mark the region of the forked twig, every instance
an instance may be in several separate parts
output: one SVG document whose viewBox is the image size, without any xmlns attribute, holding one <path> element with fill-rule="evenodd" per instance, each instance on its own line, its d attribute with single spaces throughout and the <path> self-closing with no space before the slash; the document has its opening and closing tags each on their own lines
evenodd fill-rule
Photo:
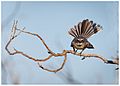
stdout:
<svg viewBox="0 0 120 86">
<path fill-rule="evenodd" d="M 99 59 L 105 63 L 110 64 L 114 64 L 119 65 L 119 59 L 115 60 L 108 60 L 104 58 L 103 57 L 96 54 L 81 54 L 77 52 L 76 53 L 72 50 L 63 50 L 63 52 L 61 53 L 55 53 L 49 48 L 45 42 L 41 37 L 41 36 L 38 35 L 38 34 L 25 31 L 24 30 L 25 28 L 22 29 L 22 30 L 17 28 L 18 21 L 14 21 L 12 28 L 11 34 L 10 38 L 5 47 L 6 50 L 9 54 L 10 55 L 20 54 L 28 58 L 29 59 L 33 60 L 33 61 L 37 62 L 38 66 L 44 70 L 51 72 L 55 72 L 55 73 L 61 70 L 61 68 L 62 70 L 67 60 L 67 54 L 69 53 L 79 56 L 83 56 L 84 58 L 84 59 L 88 57 L 94 57 Z M 48 51 L 49 54 L 48 57 L 47 57 L 44 59 L 36 59 L 36 58 L 29 55 L 25 53 L 14 48 L 14 52 L 11 52 L 8 48 L 8 47 L 13 40 L 19 35 L 22 33 L 25 33 L 30 35 L 35 36 L 40 40 Z M 53 70 L 49 69 L 46 68 L 41 65 L 40 62 L 44 62 L 48 60 L 53 57 L 60 57 L 58 56 L 63 56 L 64 57 L 64 61 L 63 62 L 59 68 Z M 15 32 L 19 31 L 18 32 L 18 33 Z"/>
</svg>

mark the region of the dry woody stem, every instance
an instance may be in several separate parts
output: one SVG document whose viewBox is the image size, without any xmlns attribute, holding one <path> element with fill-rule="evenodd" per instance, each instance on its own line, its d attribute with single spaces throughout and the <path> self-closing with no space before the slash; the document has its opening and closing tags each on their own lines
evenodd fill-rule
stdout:
<svg viewBox="0 0 120 86">
<path fill-rule="evenodd" d="M 5 47 L 5 48 L 9 55 L 21 54 L 22 55 L 27 58 L 32 60 L 37 63 L 40 68 L 47 71 L 51 72 L 55 72 L 55 73 L 63 69 L 64 66 L 67 60 L 67 55 L 68 53 L 79 56 L 83 57 L 82 60 L 88 57 L 90 58 L 91 57 L 97 58 L 104 62 L 104 63 L 109 64 L 114 64 L 119 65 L 119 59 L 112 60 L 108 60 L 103 57 L 96 54 L 81 54 L 77 52 L 76 53 L 72 50 L 63 50 L 63 52 L 61 53 L 55 53 L 52 51 L 41 37 L 41 36 L 38 35 L 38 34 L 25 31 L 25 27 L 21 29 L 19 29 L 17 28 L 18 22 L 19 21 L 14 21 L 11 32 L 11 34 L 10 38 L 7 43 Z M 15 48 L 14 47 L 14 51 L 10 51 L 8 48 L 10 44 L 17 36 L 21 34 L 21 33 L 25 33 L 36 37 L 40 40 L 48 51 L 49 54 L 48 57 L 47 57 L 44 59 L 36 59 L 36 58 L 26 54 L 26 53 L 23 52 L 18 50 Z M 63 63 L 61 64 L 59 68 L 55 69 L 52 70 L 44 67 L 40 62 L 44 62 L 48 60 L 53 57 L 61 57 L 63 56 L 64 58 Z"/>
</svg>

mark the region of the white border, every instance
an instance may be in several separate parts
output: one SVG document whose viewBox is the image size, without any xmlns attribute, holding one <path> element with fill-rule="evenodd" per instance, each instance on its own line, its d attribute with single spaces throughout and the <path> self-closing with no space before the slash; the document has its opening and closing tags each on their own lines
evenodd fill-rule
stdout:
<svg viewBox="0 0 120 86">
<path fill-rule="evenodd" d="M 3 1 L 97 1 L 95 0 L 0 0 Z M 97 0 L 100 1 L 120 1 L 118 0 Z"/>
<path fill-rule="evenodd" d="M 56 0 L 1 0 L 1 1 L 56 1 Z M 57 1 L 95 1 L 95 0 L 57 0 Z M 55 86 L 58 86 L 54 84 L 49 84 L 49 85 L 39 84 L 39 85 L 44 85 L 44 86 L 54 85 Z M 106 1 L 119 1 L 119 0 L 106 0 Z M 58 85 L 68 85 L 68 84 L 58 84 Z M 119 35 L 119 43 L 120 43 L 120 35 Z M 105 1 L 105 0 L 99 0 L 99 1 Z M 119 28 L 120 28 L 120 22 L 119 22 Z M 34 86 L 35 84 L 32 84 L 31 86 Z M 102 85 L 102 86 L 108 86 L 108 85 Z M 1 3 L 0 3 L 0 8 L 1 8 Z M 0 31 L 0 36 L 1 36 L 1 31 Z M 0 42 L 1 42 L 1 37 L 0 37 Z M 1 71 L 0 71 L 0 76 L 1 76 Z M 119 50 L 120 50 L 120 46 L 119 46 Z M 0 82 L 1 82 L 1 78 L 0 78 Z M 69 86 L 73 86 L 73 85 L 69 85 Z M 88 86 L 88 85 L 84 85 L 84 86 Z M 118 85 L 114 85 L 114 86 L 118 86 Z M 120 9 L 120 6 L 119 6 L 119 9 Z M 1 9 L 0 9 L 0 12 L 1 12 Z M 0 19 L 1 19 L 1 16 L 0 16 Z M 120 20 L 120 17 L 119 17 L 119 20 Z M 0 27 L 1 27 L 1 24 L 0 24 Z M 119 30 L 119 33 L 120 33 L 120 30 Z M 0 47 L 1 47 L 1 44 L 0 44 Z M 1 58 L 0 58 L 0 61 L 1 61 Z M 0 67 L 1 67 L 1 64 L 0 64 Z M 119 77 L 120 77 L 120 74 L 119 74 Z M 9 85 L 9 86 L 12 86 L 12 85 Z M 97 86 L 97 85 L 94 85 L 94 86 Z M 93 85 L 92 83 L 91 85 Z M 1 20 L 0 23 L 1 23 Z M 119 54 L 120 57 L 120 54 Z M 120 15 L 119 16 L 120 16 Z M 119 51 L 120 52 L 120 51 Z M 1 53 L 1 52 L 0 52 Z M 119 67 L 120 68 L 120 67 Z M 120 82 L 120 81 L 119 82 Z M 6 84 L 7 85 L 7 84 Z M 21 85 L 21 84 L 20 85 Z M 90 85 L 90 84 L 89 85 Z M 15 85 L 16 86 L 16 85 Z"/>
</svg>

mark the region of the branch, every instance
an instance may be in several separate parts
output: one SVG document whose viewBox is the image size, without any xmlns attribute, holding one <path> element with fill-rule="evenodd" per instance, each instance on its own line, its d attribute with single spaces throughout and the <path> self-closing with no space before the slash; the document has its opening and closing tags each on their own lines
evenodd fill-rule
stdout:
<svg viewBox="0 0 120 86">
<path fill-rule="evenodd" d="M 108 60 L 103 57 L 96 54 L 81 54 L 77 52 L 76 53 L 72 50 L 63 50 L 63 52 L 61 53 L 55 53 L 49 48 L 45 42 L 38 34 L 25 31 L 24 30 L 25 28 L 22 29 L 22 30 L 17 28 L 18 21 L 14 21 L 12 28 L 11 34 L 10 38 L 5 47 L 5 48 L 9 55 L 21 54 L 22 55 L 29 59 L 33 60 L 34 61 L 38 64 L 38 66 L 44 70 L 51 72 L 55 72 L 55 73 L 61 70 L 61 68 L 62 70 L 67 60 L 67 55 L 68 53 L 73 54 L 79 56 L 83 56 L 82 60 L 88 57 L 91 58 L 89 57 L 94 57 L 99 59 L 105 63 L 110 64 L 114 64 L 119 65 L 119 59 L 115 60 Z M 21 35 L 19 34 L 23 33 L 37 37 L 43 44 L 48 51 L 49 54 L 48 57 L 47 57 L 44 59 L 36 59 L 36 58 L 29 55 L 23 52 L 18 50 L 15 48 L 14 47 L 14 52 L 11 52 L 8 48 L 8 47 L 13 40 L 19 35 Z M 64 61 L 63 62 L 59 68 L 53 70 L 49 69 L 46 68 L 41 65 L 40 62 L 44 62 L 48 60 L 53 57 L 62 57 L 62 56 L 64 57 Z"/>
</svg>

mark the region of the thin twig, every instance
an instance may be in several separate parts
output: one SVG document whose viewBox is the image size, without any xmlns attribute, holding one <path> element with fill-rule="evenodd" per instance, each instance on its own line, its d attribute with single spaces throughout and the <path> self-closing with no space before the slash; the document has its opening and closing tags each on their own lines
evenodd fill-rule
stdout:
<svg viewBox="0 0 120 86">
<path fill-rule="evenodd" d="M 57 69 L 53 69 L 55 70 L 48 69 L 39 64 L 39 61 L 38 63 L 39 67 L 43 69 L 44 70 L 51 72 L 55 72 L 55 73 L 61 70 L 61 68 L 62 70 L 67 60 L 67 56 L 65 54 L 64 59 L 64 60 L 60 67 Z"/>
<path fill-rule="evenodd" d="M 51 51 L 53 50 L 50 50 L 50 49 L 44 41 L 38 34 L 25 31 L 24 30 L 16 29 L 17 30 L 22 32 L 25 33 L 35 36 L 36 36 L 41 40 L 39 41 L 43 41 L 42 42 L 48 51 L 49 52 L 53 54 L 55 54 Z"/>
</svg>

